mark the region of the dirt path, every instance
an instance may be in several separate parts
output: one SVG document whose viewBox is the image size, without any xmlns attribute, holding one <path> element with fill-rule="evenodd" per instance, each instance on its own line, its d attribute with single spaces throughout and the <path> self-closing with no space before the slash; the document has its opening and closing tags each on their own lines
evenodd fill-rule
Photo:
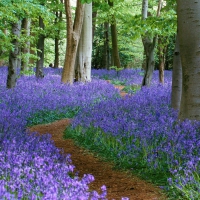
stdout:
<svg viewBox="0 0 200 200">
<path fill-rule="evenodd" d="M 112 200 L 113 199 L 118 200 L 122 197 L 129 197 L 130 200 L 159 200 L 164 199 L 160 189 L 144 181 L 125 172 L 114 170 L 112 164 L 103 161 L 94 155 L 83 149 L 75 145 L 73 141 L 69 139 L 64 141 L 63 137 L 63 133 L 67 125 L 69 125 L 70 121 L 69 119 L 63 119 L 53 123 L 44 125 L 37 125 L 29 129 L 29 130 L 43 134 L 48 133 L 52 134 L 52 140 L 54 140 L 57 147 L 63 149 L 65 153 L 71 154 L 72 161 L 75 166 L 77 171 L 79 172 L 79 176 L 81 177 L 85 174 L 92 174 L 95 178 L 95 180 L 90 186 L 91 189 L 98 191 L 102 185 L 106 185 L 108 193 L 108 200 Z"/>
</svg>

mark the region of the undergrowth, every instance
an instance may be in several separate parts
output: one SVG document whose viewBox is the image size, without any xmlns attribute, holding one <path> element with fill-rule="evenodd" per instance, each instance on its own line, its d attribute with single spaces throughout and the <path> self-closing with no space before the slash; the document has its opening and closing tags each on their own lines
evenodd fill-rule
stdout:
<svg viewBox="0 0 200 200">
<path fill-rule="evenodd" d="M 82 127 L 76 127 L 75 130 L 72 126 L 68 126 L 65 131 L 63 137 L 66 139 L 73 139 L 76 143 L 77 145 L 85 148 L 96 154 L 102 158 L 103 160 L 112 162 L 115 164 L 115 168 L 117 169 L 124 170 L 128 170 L 132 172 L 133 174 L 138 176 L 141 178 L 158 186 L 161 186 L 161 189 L 166 189 L 167 181 L 167 177 L 169 177 L 169 172 L 162 171 L 155 169 L 149 169 L 149 168 L 143 160 L 135 159 L 125 155 L 120 155 L 119 157 L 119 152 L 120 150 L 121 152 L 124 147 L 120 144 L 118 143 L 116 138 L 114 137 L 109 136 L 105 133 L 106 134 L 102 134 L 102 130 L 92 127 L 86 129 Z M 167 190 L 165 190 L 166 195 L 167 194 Z"/>
<path fill-rule="evenodd" d="M 32 126 L 40 124 L 45 124 L 53 122 L 57 120 L 63 119 L 66 118 L 72 118 L 79 112 L 80 108 L 79 107 L 71 109 L 67 108 L 65 109 L 64 107 L 62 111 L 58 110 L 42 110 L 35 113 L 30 117 L 27 120 L 27 126 L 31 127 Z"/>
</svg>

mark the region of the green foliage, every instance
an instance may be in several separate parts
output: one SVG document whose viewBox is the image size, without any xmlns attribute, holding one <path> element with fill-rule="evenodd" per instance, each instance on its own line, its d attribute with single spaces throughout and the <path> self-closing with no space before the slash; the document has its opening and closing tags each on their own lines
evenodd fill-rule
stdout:
<svg viewBox="0 0 200 200">
<path fill-rule="evenodd" d="M 166 185 L 167 174 L 162 171 L 155 170 L 153 169 L 149 169 L 145 164 L 147 163 L 143 163 L 142 159 L 138 160 L 132 157 L 130 162 L 130 157 L 129 157 L 125 155 L 119 157 L 118 152 L 123 150 L 125 146 L 126 141 L 123 141 L 122 141 L 122 138 L 118 139 L 108 134 L 103 132 L 101 129 L 95 128 L 91 126 L 88 128 L 78 126 L 75 130 L 72 126 L 68 126 L 64 132 L 64 138 L 67 139 L 73 139 L 79 146 L 84 147 L 89 150 L 96 153 L 97 154 L 102 158 L 107 161 L 109 161 L 114 162 L 114 163 L 117 168 L 124 169 L 134 169 L 134 173 L 135 173 L 145 179 L 151 180 L 153 182 L 159 185 Z M 124 145 L 123 147 L 123 143 L 124 142 Z M 130 140 L 132 140 L 131 137 Z M 145 156 L 145 151 L 144 154 Z"/>
<path fill-rule="evenodd" d="M 140 90 L 141 89 L 141 85 L 129 85 L 131 86 L 126 86 L 121 90 L 123 91 L 127 92 L 125 93 L 133 94 Z"/>
<path fill-rule="evenodd" d="M 65 36 L 65 22 L 60 19 L 55 19 L 55 12 L 57 11 L 64 12 L 64 5 L 58 0 L 51 0 L 51 2 L 44 0 L 4 0 L 0 2 L 0 38 L 2 42 L 0 48 L 0 59 L 4 60 L 9 56 L 9 52 L 12 48 L 11 42 L 12 36 L 10 33 L 11 28 L 11 24 L 23 19 L 24 18 L 31 18 L 31 35 L 29 36 L 23 34 L 24 30 L 22 30 L 22 33 L 19 38 L 17 38 L 22 48 L 26 46 L 28 41 L 29 42 L 34 45 L 36 44 L 39 34 L 42 34 L 49 38 L 53 38 L 58 37 L 61 41 Z M 38 27 L 38 16 L 42 16 L 45 26 L 45 31 Z M 24 55 L 22 51 L 22 55 L 19 56 L 25 61 L 28 56 L 36 61 L 37 56 L 33 54 L 33 55 L 28 54 Z M 50 53 L 47 50 L 46 55 Z M 50 50 L 52 51 L 55 49 L 53 48 Z M 5 35 L 5 29 L 7 33 Z M 35 47 L 35 53 L 37 50 Z"/>
<path fill-rule="evenodd" d="M 27 126 L 31 126 L 39 124 L 43 124 L 50 123 L 54 121 L 66 118 L 73 118 L 79 111 L 79 107 L 71 109 L 69 108 L 63 109 L 62 113 L 60 110 L 43 110 L 35 113 L 30 117 L 27 120 Z"/>
<path fill-rule="evenodd" d="M 31 76 L 35 74 L 34 69 L 30 67 L 29 69 L 22 71 L 20 71 L 20 75 Z"/>
<path fill-rule="evenodd" d="M 121 71 L 125 68 L 122 67 L 118 68 L 117 66 L 110 66 L 110 69 L 113 69 L 117 72 Z"/>
<path fill-rule="evenodd" d="M 111 83 L 114 85 L 125 85 L 125 82 L 123 81 L 121 81 L 117 79 L 113 79 L 112 81 L 111 79 Z"/>
</svg>

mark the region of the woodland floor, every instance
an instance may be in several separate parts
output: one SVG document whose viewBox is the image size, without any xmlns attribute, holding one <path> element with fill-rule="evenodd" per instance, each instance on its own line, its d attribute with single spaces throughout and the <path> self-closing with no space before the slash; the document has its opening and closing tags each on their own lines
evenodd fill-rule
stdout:
<svg viewBox="0 0 200 200">
<path fill-rule="evenodd" d="M 95 190 L 99 192 L 102 185 L 106 185 L 108 194 L 107 196 L 108 200 L 113 200 L 111 199 L 119 200 L 123 197 L 127 197 L 131 200 L 161 200 L 166 199 L 162 193 L 161 189 L 134 176 L 130 173 L 122 171 L 116 170 L 112 164 L 104 161 L 94 154 L 80 147 L 76 146 L 72 139 L 63 140 L 63 133 L 66 128 L 70 123 L 70 119 L 61 119 L 63 120 L 56 121 L 50 124 L 38 125 L 29 128 L 30 131 L 37 132 L 41 134 L 50 133 L 55 144 L 58 148 L 62 148 L 66 154 L 71 154 L 72 163 L 76 166 L 75 171 L 79 171 L 79 176 L 81 177 L 85 174 L 92 174 L 96 180 L 90 184 L 90 189 Z M 123 92 L 121 92 L 121 96 L 127 95 Z M 120 89 L 123 88 L 119 86 L 116 88 Z"/>
</svg>

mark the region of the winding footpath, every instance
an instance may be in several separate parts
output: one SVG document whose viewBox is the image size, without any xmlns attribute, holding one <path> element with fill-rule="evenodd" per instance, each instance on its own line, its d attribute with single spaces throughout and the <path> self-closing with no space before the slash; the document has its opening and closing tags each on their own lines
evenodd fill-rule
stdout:
<svg viewBox="0 0 200 200">
<path fill-rule="evenodd" d="M 110 163 L 104 161 L 100 158 L 88 151 L 75 145 L 72 139 L 63 140 L 63 133 L 67 126 L 70 124 L 71 120 L 69 119 L 61 119 L 63 120 L 56 121 L 50 124 L 36 125 L 28 129 L 33 132 L 37 132 L 41 134 L 49 133 L 52 135 L 52 139 L 55 143 L 56 147 L 63 149 L 64 153 L 71 154 L 72 163 L 76 166 L 75 171 L 78 172 L 81 178 L 84 174 L 92 174 L 96 180 L 90 184 L 90 189 L 95 190 L 99 192 L 102 185 L 106 185 L 108 194 L 107 196 L 108 200 L 113 200 L 111 199 L 119 200 L 123 197 L 127 197 L 131 200 L 162 200 L 166 199 L 161 189 L 134 176 L 130 173 L 114 169 L 114 165 Z M 125 93 L 121 92 L 121 96 L 127 95 Z M 121 89 L 120 86 L 116 88 Z"/>
</svg>

